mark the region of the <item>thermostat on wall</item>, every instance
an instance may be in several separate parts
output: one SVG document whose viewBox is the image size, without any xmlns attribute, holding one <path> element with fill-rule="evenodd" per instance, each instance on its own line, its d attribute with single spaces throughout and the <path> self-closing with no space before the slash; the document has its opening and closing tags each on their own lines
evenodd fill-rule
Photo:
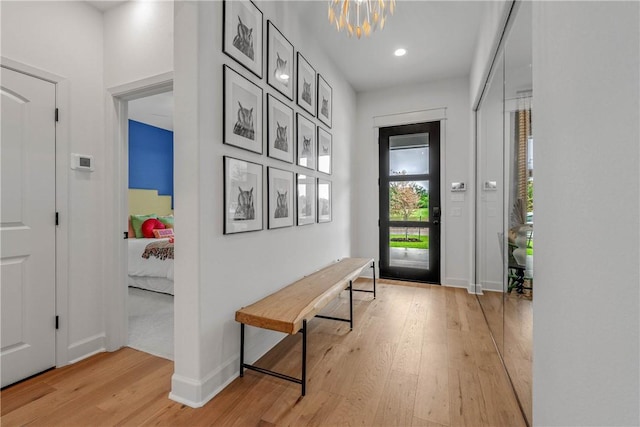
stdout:
<svg viewBox="0 0 640 427">
<path fill-rule="evenodd" d="M 71 155 L 71 169 L 92 172 L 94 169 L 93 156 L 89 155 L 85 155 L 73 153 Z"/>
</svg>

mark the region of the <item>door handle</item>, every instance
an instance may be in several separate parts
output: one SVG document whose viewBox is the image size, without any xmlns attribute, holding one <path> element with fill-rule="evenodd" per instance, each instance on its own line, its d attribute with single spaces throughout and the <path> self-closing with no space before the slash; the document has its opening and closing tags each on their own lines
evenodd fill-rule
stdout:
<svg viewBox="0 0 640 427">
<path fill-rule="evenodd" d="M 432 223 L 435 225 L 439 225 L 440 220 L 441 216 L 441 212 L 440 207 L 439 207 L 435 206 L 437 207 L 432 207 L 432 215 L 433 219 Z"/>
</svg>

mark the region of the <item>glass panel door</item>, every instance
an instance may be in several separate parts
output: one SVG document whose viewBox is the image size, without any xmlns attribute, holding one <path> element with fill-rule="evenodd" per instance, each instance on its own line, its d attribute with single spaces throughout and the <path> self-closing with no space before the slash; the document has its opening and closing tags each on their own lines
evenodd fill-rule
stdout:
<svg viewBox="0 0 640 427">
<path fill-rule="evenodd" d="M 440 137 L 440 122 L 430 122 L 426 123 L 381 128 L 379 134 L 380 158 L 380 276 L 386 278 L 434 283 L 440 283 L 440 227 L 439 141 Z"/>
</svg>

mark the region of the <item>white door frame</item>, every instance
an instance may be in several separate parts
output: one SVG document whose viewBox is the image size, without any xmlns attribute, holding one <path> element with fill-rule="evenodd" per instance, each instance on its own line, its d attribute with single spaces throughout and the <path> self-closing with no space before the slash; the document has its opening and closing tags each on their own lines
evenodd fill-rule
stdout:
<svg viewBox="0 0 640 427">
<path fill-rule="evenodd" d="M 55 152 L 55 187 L 56 191 L 55 200 L 56 210 L 59 214 L 59 223 L 56 229 L 55 242 L 56 254 L 56 275 L 55 279 L 56 313 L 60 320 L 58 329 L 56 331 L 56 367 L 61 367 L 68 364 L 68 336 L 69 330 L 68 317 L 69 235 L 68 176 L 69 165 L 70 109 L 70 81 L 63 77 L 35 67 L 1 56 L 0 61 L 0 66 L 56 84 L 56 108 L 60 109 L 59 119 L 55 127 L 55 139 L 56 143 Z"/>
<path fill-rule="evenodd" d="M 105 265 L 106 288 L 105 297 L 106 351 L 114 351 L 128 344 L 127 277 L 127 247 L 123 234 L 128 228 L 128 119 L 128 102 L 137 99 L 173 90 L 173 72 L 169 72 L 107 89 L 105 114 L 106 144 L 105 148 L 107 176 L 111 173 L 112 181 L 107 184 L 106 198 L 111 201 L 111 216 L 116 219 L 108 225 L 108 237 L 106 242 Z"/>
</svg>

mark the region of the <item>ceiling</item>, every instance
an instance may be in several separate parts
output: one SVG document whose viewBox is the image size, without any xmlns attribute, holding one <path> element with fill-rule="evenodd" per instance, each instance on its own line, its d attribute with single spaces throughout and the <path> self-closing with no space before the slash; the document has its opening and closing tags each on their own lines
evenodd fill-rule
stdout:
<svg viewBox="0 0 640 427">
<path fill-rule="evenodd" d="M 128 0 L 109 0 L 95 1 L 85 0 L 86 2 L 90 4 L 97 9 L 103 12 L 115 7 L 121 4 L 126 2 Z"/>
<path fill-rule="evenodd" d="M 423 82 L 468 75 L 470 70 L 482 17 L 486 6 L 485 1 L 419 1 L 397 0 L 395 15 L 389 16 L 383 30 L 375 32 L 368 38 L 351 38 L 344 32 L 339 33 L 327 21 L 327 1 L 304 1 L 288 3 L 296 9 L 304 24 L 315 35 L 315 39 L 349 81 L 357 92 L 379 89 L 397 85 Z M 394 57 L 393 52 L 400 47 L 407 49 L 405 57 Z"/>
<path fill-rule="evenodd" d="M 129 101 L 128 105 L 129 113 L 129 119 L 167 130 L 173 131 L 173 91 L 147 97 Z"/>
<path fill-rule="evenodd" d="M 439 1 L 429 0 L 421 1 L 397 0 L 395 14 L 388 17 L 384 30 L 374 32 L 369 38 L 351 38 L 344 32 L 339 33 L 327 20 L 327 0 L 311 0 L 306 1 L 290 1 L 286 3 L 301 20 L 301 27 L 309 29 L 317 42 L 357 92 L 381 89 L 399 85 L 418 83 L 450 78 L 467 76 L 470 70 L 482 17 L 487 3 L 483 1 Z M 137 116 L 133 119 L 167 129 L 172 129 L 171 111 L 167 111 L 168 95 L 159 95 L 157 101 L 152 98 L 130 102 L 130 113 Z M 126 2 L 118 0 L 87 2 L 103 12 Z M 408 53 L 402 57 L 394 57 L 393 52 L 400 47 L 407 49 Z"/>
</svg>

